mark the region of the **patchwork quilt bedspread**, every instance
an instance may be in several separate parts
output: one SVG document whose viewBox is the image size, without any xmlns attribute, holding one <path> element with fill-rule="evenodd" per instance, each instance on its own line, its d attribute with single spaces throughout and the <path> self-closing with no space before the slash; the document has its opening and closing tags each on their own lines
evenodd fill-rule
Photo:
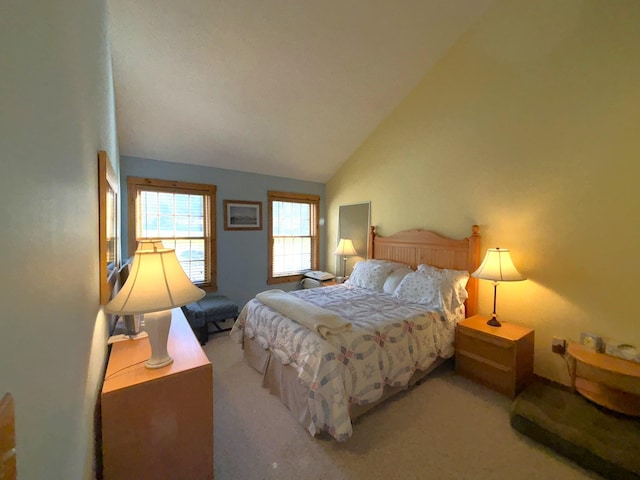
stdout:
<svg viewBox="0 0 640 480">
<path fill-rule="evenodd" d="M 438 357 L 449 358 L 454 352 L 455 324 L 446 320 L 439 312 L 428 311 L 426 306 L 404 302 L 389 295 L 345 284 L 341 285 L 295 291 L 291 294 L 339 315 L 352 324 L 351 330 L 324 338 L 253 298 L 243 309 L 231 333 L 234 339 L 241 343 L 243 334 L 258 341 L 263 348 L 270 349 L 277 359 L 296 368 L 299 381 L 309 388 L 309 408 L 313 424 L 308 431 L 313 435 L 325 430 L 340 442 L 348 439 L 353 432 L 348 410 L 350 404 L 366 405 L 380 399 L 385 385 L 405 387 L 416 370 L 428 368 Z"/>
</svg>

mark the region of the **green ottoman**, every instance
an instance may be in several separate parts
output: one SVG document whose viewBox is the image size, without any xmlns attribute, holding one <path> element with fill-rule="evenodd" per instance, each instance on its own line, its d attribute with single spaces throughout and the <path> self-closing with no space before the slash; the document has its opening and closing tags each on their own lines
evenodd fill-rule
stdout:
<svg viewBox="0 0 640 480">
<path fill-rule="evenodd" d="M 237 319 L 239 307 L 226 296 L 211 293 L 207 293 L 201 300 L 181 307 L 184 313 L 201 345 L 206 344 L 210 333 L 216 333 L 230 330 L 230 328 L 223 328 L 217 323 L 230 319 Z M 209 327 L 211 323 L 214 327 L 214 331 L 210 332 Z"/>
</svg>

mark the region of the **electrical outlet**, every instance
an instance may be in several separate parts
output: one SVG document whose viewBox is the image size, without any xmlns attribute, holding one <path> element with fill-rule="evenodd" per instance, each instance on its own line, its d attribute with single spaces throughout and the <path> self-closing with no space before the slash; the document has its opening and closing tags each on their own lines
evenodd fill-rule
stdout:
<svg viewBox="0 0 640 480">
<path fill-rule="evenodd" d="M 552 352 L 557 354 L 564 355 L 564 354 L 566 350 L 566 340 L 562 338 L 557 337 L 553 337 L 552 340 Z"/>
</svg>

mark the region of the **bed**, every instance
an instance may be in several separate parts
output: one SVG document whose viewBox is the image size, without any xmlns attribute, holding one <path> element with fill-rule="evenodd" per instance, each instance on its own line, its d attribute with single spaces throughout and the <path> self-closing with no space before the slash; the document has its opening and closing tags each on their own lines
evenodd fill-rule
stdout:
<svg viewBox="0 0 640 480">
<path fill-rule="evenodd" d="M 353 433 L 352 423 L 357 417 L 391 396 L 416 384 L 454 353 L 455 327 L 458 321 L 477 313 L 477 279 L 468 276 L 480 263 L 480 228 L 474 224 L 469 238 L 449 239 L 427 230 L 409 230 L 383 237 L 372 226 L 369 238 L 370 259 L 357 263 L 349 280 L 345 284 L 285 293 L 276 289 L 259 294 L 244 306 L 231 332 L 231 336 L 242 345 L 245 361 L 262 375 L 262 385 L 279 398 L 299 423 L 313 435 L 326 432 L 338 441 L 348 440 Z"/>
</svg>

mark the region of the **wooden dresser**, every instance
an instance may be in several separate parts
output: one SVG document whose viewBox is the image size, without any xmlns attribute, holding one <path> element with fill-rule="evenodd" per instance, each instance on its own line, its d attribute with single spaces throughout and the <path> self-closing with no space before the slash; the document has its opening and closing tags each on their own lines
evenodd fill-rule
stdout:
<svg viewBox="0 0 640 480">
<path fill-rule="evenodd" d="M 101 396 L 103 475 L 105 480 L 144 479 L 213 479 L 213 389 L 212 366 L 195 337 L 180 308 L 172 309 L 172 321 L 168 343 L 168 352 L 174 359 L 174 363 L 159 369 L 147 369 L 143 363 L 151 356 L 148 338 L 113 343 Z"/>
<path fill-rule="evenodd" d="M 501 327 L 494 327 L 486 324 L 488 317 L 476 315 L 464 320 L 457 325 L 456 336 L 456 372 L 511 397 L 515 397 L 531 380 L 533 375 L 534 343 L 534 331 L 529 328 L 503 322 Z"/>
<path fill-rule="evenodd" d="M 17 476 L 17 470 L 15 436 L 15 414 L 14 399 L 10 393 L 6 393 L 0 401 L 0 480 L 16 480 Z"/>
</svg>

